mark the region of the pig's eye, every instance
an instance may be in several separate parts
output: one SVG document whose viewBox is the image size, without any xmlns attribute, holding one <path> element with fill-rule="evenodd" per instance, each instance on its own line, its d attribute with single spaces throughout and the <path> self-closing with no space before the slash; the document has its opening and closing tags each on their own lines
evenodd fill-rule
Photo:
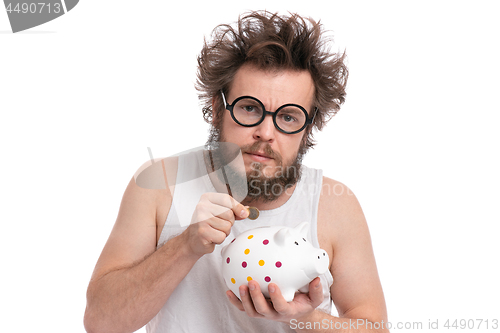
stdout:
<svg viewBox="0 0 500 333">
<path fill-rule="evenodd" d="M 299 245 L 298 242 L 295 241 L 295 243 L 294 241 L 295 245 Z"/>
</svg>

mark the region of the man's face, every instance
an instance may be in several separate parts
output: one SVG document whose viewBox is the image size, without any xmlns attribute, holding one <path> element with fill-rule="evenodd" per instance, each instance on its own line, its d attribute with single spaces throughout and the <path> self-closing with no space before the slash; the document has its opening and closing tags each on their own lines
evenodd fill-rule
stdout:
<svg viewBox="0 0 500 333">
<path fill-rule="evenodd" d="M 220 141 L 235 143 L 241 148 L 247 175 L 264 180 L 271 180 L 286 177 L 288 173 L 299 173 L 298 167 L 297 156 L 299 149 L 304 140 L 305 130 L 295 134 L 286 134 L 279 131 L 274 125 L 271 115 L 266 116 L 263 122 L 253 127 L 244 127 L 239 125 L 231 118 L 230 113 L 226 109 L 220 127 Z M 260 100 L 268 111 L 274 112 L 282 105 L 291 103 L 303 106 L 311 116 L 314 93 L 314 85 L 310 74 L 306 71 L 292 71 L 288 70 L 274 71 L 263 71 L 249 65 L 244 65 L 238 71 L 235 76 L 229 92 L 226 97 L 227 102 L 231 104 L 235 99 L 241 96 L 251 96 Z M 296 181 L 296 177 L 288 182 Z"/>
</svg>

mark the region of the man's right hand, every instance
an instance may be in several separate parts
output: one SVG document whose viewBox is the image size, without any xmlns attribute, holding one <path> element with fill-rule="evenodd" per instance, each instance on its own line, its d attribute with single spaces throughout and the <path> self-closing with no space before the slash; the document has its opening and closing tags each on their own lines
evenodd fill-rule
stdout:
<svg viewBox="0 0 500 333">
<path fill-rule="evenodd" d="M 249 214 L 247 208 L 227 194 L 219 193 L 204 193 L 201 197 L 193 214 L 190 226 L 183 232 L 181 236 L 189 247 L 190 252 L 194 255 L 201 257 L 205 254 L 213 252 L 216 244 L 221 244 L 230 233 L 232 227 L 235 221 L 247 218 Z"/>
</svg>

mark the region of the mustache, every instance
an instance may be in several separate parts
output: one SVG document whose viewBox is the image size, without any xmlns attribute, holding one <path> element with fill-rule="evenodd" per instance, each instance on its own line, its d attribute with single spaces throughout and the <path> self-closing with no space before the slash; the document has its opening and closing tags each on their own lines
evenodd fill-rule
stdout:
<svg viewBox="0 0 500 333">
<path fill-rule="evenodd" d="M 250 154 L 256 153 L 262 151 L 267 155 L 276 161 L 279 166 L 282 162 L 282 158 L 280 154 L 275 152 L 274 151 L 270 146 L 269 144 L 264 144 L 260 142 L 254 142 L 256 143 L 246 145 L 241 147 L 241 152 L 244 153 L 252 153 Z"/>
</svg>

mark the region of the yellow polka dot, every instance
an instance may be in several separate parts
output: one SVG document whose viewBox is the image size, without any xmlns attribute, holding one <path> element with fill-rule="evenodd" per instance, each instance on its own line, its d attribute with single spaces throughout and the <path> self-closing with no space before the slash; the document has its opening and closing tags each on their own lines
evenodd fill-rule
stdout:
<svg viewBox="0 0 500 333">
<path fill-rule="evenodd" d="M 265 264 L 264 260 L 260 260 L 259 263 L 260 266 L 263 266 Z"/>
<path fill-rule="evenodd" d="M 235 283 L 235 279 L 233 278 L 231 278 L 231 281 L 234 285 Z"/>
<path fill-rule="evenodd" d="M 249 238 L 247 239 L 252 239 L 253 237 L 253 235 L 251 235 L 247 237 Z"/>
<path fill-rule="evenodd" d="M 247 248 L 244 252 L 245 254 L 249 254 L 250 250 L 248 249 Z"/>
<path fill-rule="evenodd" d="M 247 281 L 251 281 L 252 279 L 252 277 L 248 276 L 247 279 Z"/>
</svg>

